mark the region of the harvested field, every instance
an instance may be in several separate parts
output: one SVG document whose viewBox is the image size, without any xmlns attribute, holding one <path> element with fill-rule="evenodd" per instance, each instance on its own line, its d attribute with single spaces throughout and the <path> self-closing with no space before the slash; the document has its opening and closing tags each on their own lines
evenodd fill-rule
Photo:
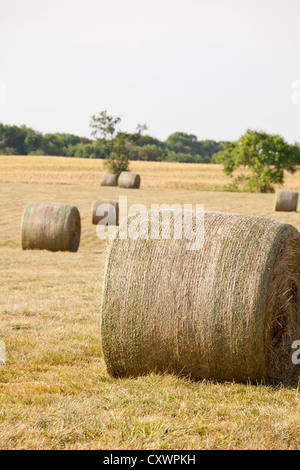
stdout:
<svg viewBox="0 0 300 470">
<path fill-rule="evenodd" d="M 206 209 L 260 215 L 293 224 L 300 230 L 300 216 L 298 212 L 274 212 L 274 195 L 202 191 L 195 190 L 197 184 L 210 189 L 228 183 L 219 166 L 211 165 L 187 165 L 184 184 L 195 189 L 172 189 L 171 185 L 182 184 L 181 164 L 151 164 L 134 161 L 131 170 L 141 174 L 142 188 L 138 191 L 98 186 L 103 162 L 51 157 L 0 157 L 0 257 L 1 261 L 0 340 L 6 341 L 7 365 L 0 365 L 0 449 L 187 449 L 300 449 L 299 421 L 300 417 L 299 392 L 294 388 L 230 383 L 196 382 L 166 374 L 152 374 L 147 377 L 116 379 L 107 374 L 101 353 L 100 312 L 103 279 L 108 243 L 96 238 L 96 227 L 91 224 L 91 203 L 97 199 L 118 199 L 119 195 L 128 195 L 128 204 L 143 203 L 149 208 L 152 203 L 204 204 Z M 81 242 L 78 253 L 38 251 L 22 251 L 20 244 L 20 227 L 22 212 L 28 202 L 36 200 L 72 204 L 79 208 L 82 220 Z M 300 186 L 299 174 L 288 178 L 285 188 L 297 190 Z"/>
<path fill-rule="evenodd" d="M 58 184 L 67 184 L 99 186 L 100 182 L 100 176 L 107 171 L 103 165 L 103 160 L 95 159 L 60 157 L 50 156 L 0 156 L 0 181 L 21 182 L 36 182 Z M 141 176 L 141 188 L 189 189 L 221 191 L 230 183 L 230 178 L 223 173 L 222 166 L 218 164 L 194 164 L 162 162 L 152 162 L 132 161 L 130 165 L 130 171 L 137 173 Z M 293 175 L 286 173 L 284 189 L 299 190 L 300 186 L 300 171 Z"/>
</svg>

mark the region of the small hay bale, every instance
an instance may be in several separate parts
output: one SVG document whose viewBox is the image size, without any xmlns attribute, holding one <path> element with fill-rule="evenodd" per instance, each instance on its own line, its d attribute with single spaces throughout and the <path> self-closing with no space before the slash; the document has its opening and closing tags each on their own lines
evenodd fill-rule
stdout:
<svg viewBox="0 0 300 470">
<path fill-rule="evenodd" d="M 289 190 L 277 190 L 276 195 L 275 207 L 275 211 L 288 211 L 288 212 L 297 210 L 298 198 L 298 192 Z"/>
<path fill-rule="evenodd" d="M 93 201 L 92 208 L 92 224 L 96 225 L 100 224 L 103 225 L 119 225 L 119 205 L 117 201 L 105 200 L 97 200 Z"/>
<path fill-rule="evenodd" d="M 118 184 L 118 176 L 113 174 L 102 174 L 100 178 L 100 186 L 117 186 Z"/>
<path fill-rule="evenodd" d="M 204 244 L 199 250 L 186 251 L 186 239 L 151 239 L 150 234 L 148 239 L 122 239 L 123 224 L 130 224 L 134 218 L 129 216 L 121 225 L 115 238 L 112 242 L 106 270 L 102 305 L 101 330 L 103 351 L 108 372 L 115 377 L 136 376 L 156 371 L 190 376 L 196 379 L 212 379 L 243 382 L 267 380 L 286 383 L 291 383 L 298 379 L 299 367 L 291 362 L 291 343 L 300 338 L 300 233 L 291 225 L 262 217 L 206 211 L 204 215 Z M 182 216 L 182 211 L 173 211 L 170 215 L 172 222 Z M 143 212 L 142 217 L 148 216 L 148 212 Z"/>
<path fill-rule="evenodd" d="M 71 205 L 65 204 L 41 202 L 31 202 L 26 207 L 23 214 L 21 226 L 22 246 L 23 250 L 30 249 L 37 249 L 41 250 L 45 249 L 51 251 L 67 251 L 76 252 L 79 246 L 81 231 L 81 223 L 80 214 L 77 208 Z"/>
<path fill-rule="evenodd" d="M 122 172 L 119 177 L 118 182 L 118 186 L 122 188 L 129 188 L 136 189 L 140 188 L 140 177 L 138 174 L 130 172 Z"/>
</svg>

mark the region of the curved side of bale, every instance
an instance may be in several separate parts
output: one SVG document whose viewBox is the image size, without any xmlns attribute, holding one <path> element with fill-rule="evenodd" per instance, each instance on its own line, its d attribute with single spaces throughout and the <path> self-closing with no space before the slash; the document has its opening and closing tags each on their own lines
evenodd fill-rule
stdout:
<svg viewBox="0 0 300 470">
<path fill-rule="evenodd" d="M 118 184 L 118 176 L 113 174 L 102 174 L 100 178 L 100 186 L 117 186 Z"/>
<path fill-rule="evenodd" d="M 77 207 L 65 204 L 30 202 L 25 209 L 22 217 L 21 228 L 22 246 L 23 250 L 30 249 L 44 249 L 52 251 L 67 251 L 76 252 L 79 246 L 81 231 L 81 223 L 80 214 Z"/>
<path fill-rule="evenodd" d="M 298 192 L 294 191 L 286 190 L 277 190 L 276 193 L 275 207 L 275 211 L 288 211 L 288 212 L 297 210 L 298 198 Z"/>
<path fill-rule="evenodd" d="M 121 239 L 119 235 L 113 240 L 107 264 L 102 305 L 102 347 L 108 371 L 114 376 L 135 376 L 145 374 L 155 370 L 187 375 L 197 379 L 215 379 L 219 380 L 254 381 L 265 379 L 274 381 L 293 382 L 298 374 L 298 366 L 291 363 L 291 343 L 300 337 L 300 234 L 293 226 L 269 219 L 253 216 L 212 212 L 204 212 L 204 244 L 199 250 L 186 251 L 186 240 L 142 239 Z M 182 223 L 182 211 L 171 213 L 171 222 Z M 123 224 L 131 224 L 134 217 L 129 217 L 120 225 L 119 232 L 124 229 Z M 149 213 L 145 212 L 142 217 L 148 217 Z"/>
<path fill-rule="evenodd" d="M 124 188 L 129 188 L 136 189 L 140 188 L 140 176 L 137 174 L 130 172 L 122 172 L 119 177 L 118 182 L 118 186 Z"/>
<path fill-rule="evenodd" d="M 107 200 L 97 200 L 93 201 L 92 208 L 92 224 L 96 225 L 100 224 L 107 225 L 119 225 L 119 205 L 117 201 Z"/>
</svg>

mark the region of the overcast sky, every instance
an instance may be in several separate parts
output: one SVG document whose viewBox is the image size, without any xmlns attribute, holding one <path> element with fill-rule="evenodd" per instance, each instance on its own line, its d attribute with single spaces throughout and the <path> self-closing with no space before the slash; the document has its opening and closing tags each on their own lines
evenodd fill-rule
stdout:
<svg viewBox="0 0 300 470">
<path fill-rule="evenodd" d="M 122 130 L 133 131 L 137 123 L 146 123 L 150 134 L 163 139 L 177 130 L 195 134 L 201 139 L 235 140 L 248 128 L 263 129 L 271 133 L 281 133 L 289 142 L 300 141 L 300 104 L 292 103 L 293 83 L 300 79 L 300 0 L 55 0 L 0 0 L 0 82 L 5 89 L 5 104 L 0 104 L 0 122 L 11 124 L 25 124 L 43 132 L 69 132 L 84 136 L 90 136 L 89 124 L 90 116 L 105 109 L 111 114 L 122 116 Z"/>
</svg>

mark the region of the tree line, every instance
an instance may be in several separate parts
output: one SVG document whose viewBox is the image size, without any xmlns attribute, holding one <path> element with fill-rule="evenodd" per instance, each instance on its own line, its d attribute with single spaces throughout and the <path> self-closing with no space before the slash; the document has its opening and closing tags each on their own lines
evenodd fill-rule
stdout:
<svg viewBox="0 0 300 470">
<path fill-rule="evenodd" d="M 111 153 L 111 139 L 97 138 L 92 139 L 66 133 L 42 133 L 26 126 L 6 125 L 0 123 L 0 154 L 11 155 L 46 155 L 106 159 Z M 112 139 L 117 141 L 122 134 L 128 160 L 161 161 L 196 163 L 209 163 L 214 162 L 214 155 L 224 148 L 220 142 L 209 140 L 198 140 L 196 135 L 176 131 L 163 141 L 141 132 L 139 133 L 120 133 Z M 144 125 L 143 131 L 147 129 Z"/>
<path fill-rule="evenodd" d="M 105 110 L 91 117 L 90 124 L 92 139 L 64 133 L 43 134 L 25 126 L 20 127 L 0 124 L 0 154 L 15 155 L 50 155 L 89 158 L 100 158 L 104 159 L 109 172 L 119 175 L 123 171 L 129 170 L 129 160 L 160 161 L 194 163 L 222 163 L 225 173 L 231 177 L 231 183 L 227 189 L 234 191 L 267 192 L 273 192 L 275 184 L 283 185 L 284 180 L 284 171 L 294 173 L 300 163 L 300 143 L 288 144 L 281 135 L 269 134 L 263 131 L 249 129 L 236 141 L 232 142 L 228 141 L 220 142 L 212 140 L 198 140 L 197 135 L 180 132 L 176 132 L 172 134 L 164 141 L 146 134 L 147 126 L 138 124 L 134 133 L 123 132 L 119 127 L 121 117 L 109 115 Z"/>
</svg>

